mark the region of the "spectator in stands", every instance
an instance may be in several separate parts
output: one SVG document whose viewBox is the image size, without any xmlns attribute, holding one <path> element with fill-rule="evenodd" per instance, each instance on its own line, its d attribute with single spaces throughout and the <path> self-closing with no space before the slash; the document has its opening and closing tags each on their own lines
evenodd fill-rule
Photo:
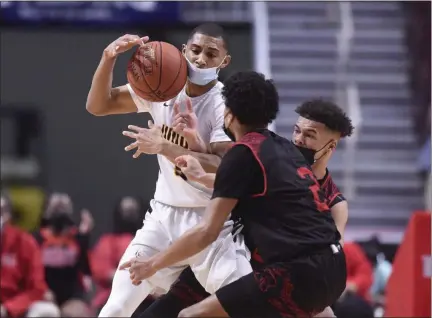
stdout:
<svg viewBox="0 0 432 318">
<path fill-rule="evenodd" d="M 91 262 L 96 286 L 96 294 L 92 302 L 92 306 L 98 313 L 108 299 L 111 289 L 112 280 L 117 267 L 124 252 L 134 236 L 136 231 L 142 227 L 142 221 L 146 212 L 149 208 L 149 204 L 144 204 L 141 199 L 129 196 L 125 196 L 120 199 L 116 205 L 113 214 L 113 231 L 102 235 L 96 244 L 92 252 Z M 151 297 L 138 308 L 136 312 L 144 311 L 143 307 L 147 306 L 152 301 Z"/>
<path fill-rule="evenodd" d="M 47 289 L 40 250 L 34 238 L 29 234 L 9 224 L 12 214 L 10 200 L 3 192 L 1 195 L 1 253 L 0 307 L 1 317 L 21 317 L 25 316 L 30 317 L 60 317 L 60 312 L 57 306 L 50 302 L 44 301 L 44 296 Z"/>
<path fill-rule="evenodd" d="M 142 226 L 142 221 L 144 217 L 145 209 L 140 200 L 132 197 L 127 196 L 120 199 L 116 205 L 113 214 L 113 231 L 110 233 L 106 233 L 101 236 L 95 246 L 92 252 L 91 262 L 96 288 L 96 294 L 92 302 L 92 306 L 99 311 L 108 299 L 110 293 L 112 280 L 117 267 L 124 252 L 134 236 L 136 231 Z"/>
<path fill-rule="evenodd" d="M 48 198 L 46 207 L 44 213 L 43 225 L 39 231 L 35 234 L 36 239 L 41 247 L 42 251 L 42 255 L 46 278 L 50 292 L 50 296 L 61 308 L 63 316 L 67 316 L 84 317 L 90 314 L 86 301 L 86 294 L 91 288 L 91 274 L 88 256 L 89 242 L 89 232 L 91 231 L 93 222 L 90 214 L 87 210 L 82 212 L 80 225 L 76 227 L 73 217 L 73 206 L 70 198 L 67 194 L 55 193 Z"/>
<path fill-rule="evenodd" d="M 377 237 L 372 237 L 369 241 L 365 242 L 364 247 L 365 254 L 372 265 L 373 269 L 373 281 L 372 285 L 370 289 L 370 293 L 372 304 L 374 308 L 374 317 L 382 317 L 384 312 L 385 300 L 385 291 L 387 283 L 392 271 L 392 265 L 386 258 L 382 250 L 382 246 Z"/>
<path fill-rule="evenodd" d="M 345 290 L 335 306 L 334 311 L 336 317 L 369 318 L 374 317 L 372 307 L 370 303 L 370 296 L 369 291 L 371 287 L 373 279 L 373 274 L 372 267 L 361 247 L 357 243 L 351 242 L 346 242 L 344 245 L 347 267 L 347 282 Z"/>
</svg>

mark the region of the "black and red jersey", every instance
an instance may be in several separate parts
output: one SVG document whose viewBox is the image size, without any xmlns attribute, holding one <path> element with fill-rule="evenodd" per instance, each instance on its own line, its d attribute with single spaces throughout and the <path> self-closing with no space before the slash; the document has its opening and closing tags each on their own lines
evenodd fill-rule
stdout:
<svg viewBox="0 0 432 318">
<path fill-rule="evenodd" d="M 318 181 L 326 199 L 327 199 L 327 205 L 328 203 L 329 208 L 331 208 L 338 203 L 346 200 L 334 182 L 327 168 L 324 178 L 323 178 L 319 180 Z"/>
<path fill-rule="evenodd" d="M 223 158 L 216 175 L 213 197 L 234 198 L 239 200 L 237 205 L 233 211 L 233 216 L 241 218 L 244 227 L 243 232 L 248 247 L 261 257 L 264 263 L 288 260 L 338 242 L 341 237 L 329 212 L 328 201 L 305 158 L 292 142 L 267 130 L 261 130 L 256 132 L 249 133 L 233 146 Z"/>
</svg>

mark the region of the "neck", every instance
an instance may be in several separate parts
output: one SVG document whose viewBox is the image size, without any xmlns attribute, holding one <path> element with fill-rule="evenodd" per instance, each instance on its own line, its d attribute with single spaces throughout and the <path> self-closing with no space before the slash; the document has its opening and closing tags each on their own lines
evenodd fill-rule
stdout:
<svg viewBox="0 0 432 318">
<path fill-rule="evenodd" d="M 197 97 L 202 95 L 206 93 L 210 90 L 217 84 L 218 80 L 216 79 L 207 84 L 203 86 L 197 85 L 195 84 L 190 82 L 188 78 L 186 86 L 186 94 L 190 97 Z"/>
<path fill-rule="evenodd" d="M 261 129 L 267 129 L 267 127 L 260 128 L 258 127 L 253 128 L 247 127 L 242 126 L 237 133 L 234 133 L 235 137 L 236 137 L 236 141 L 240 140 L 245 135 L 251 132 Z"/>
<path fill-rule="evenodd" d="M 312 165 L 312 170 L 315 176 L 318 180 L 320 180 L 324 178 L 326 174 L 327 164 L 327 162 L 323 161 L 318 161 Z"/>
</svg>

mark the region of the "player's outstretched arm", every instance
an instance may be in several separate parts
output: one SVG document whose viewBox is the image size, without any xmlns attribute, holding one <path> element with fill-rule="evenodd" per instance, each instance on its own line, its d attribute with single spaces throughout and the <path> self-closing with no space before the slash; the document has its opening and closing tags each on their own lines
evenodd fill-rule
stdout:
<svg viewBox="0 0 432 318">
<path fill-rule="evenodd" d="M 136 35 L 127 35 L 121 37 L 109 45 L 104 51 L 100 62 L 95 72 L 87 99 L 86 106 L 87 111 L 96 116 L 101 116 L 113 114 L 121 114 L 135 112 L 137 111 L 137 107 L 134 102 L 126 85 L 113 88 L 112 85 L 113 75 L 113 71 L 118 54 L 122 53 L 137 45 L 143 45 L 148 39 L 148 37 L 141 38 Z"/>
<path fill-rule="evenodd" d="M 211 200 L 205 212 L 205 216 L 200 224 L 185 233 L 168 248 L 164 251 L 159 253 L 149 259 L 135 258 L 121 265 L 119 269 L 129 269 L 131 279 L 133 284 L 138 285 L 145 279 L 152 276 L 158 271 L 188 258 L 200 252 L 216 240 L 231 212 L 237 203 L 238 199 L 224 198 L 216 198 Z"/>
<path fill-rule="evenodd" d="M 130 131 L 123 131 L 123 135 L 124 135 L 134 140 L 131 144 L 124 148 L 126 151 L 137 150 L 133 156 L 134 158 L 138 158 L 142 153 L 147 154 L 158 154 L 163 155 L 175 164 L 175 158 L 185 155 L 190 155 L 197 159 L 206 172 L 216 172 L 217 169 L 221 161 L 220 157 L 216 155 L 203 153 L 194 152 L 172 143 L 162 137 L 161 127 L 154 125 L 152 121 L 148 121 L 149 128 L 144 128 L 132 125 L 127 126 Z"/>
</svg>

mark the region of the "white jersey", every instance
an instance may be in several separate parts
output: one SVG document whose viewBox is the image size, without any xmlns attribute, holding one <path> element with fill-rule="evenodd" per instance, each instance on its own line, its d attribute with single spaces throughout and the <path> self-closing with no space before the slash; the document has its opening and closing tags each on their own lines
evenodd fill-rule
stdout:
<svg viewBox="0 0 432 318">
<path fill-rule="evenodd" d="M 206 207 L 210 199 L 210 194 L 196 187 L 174 174 L 174 164 L 165 157 L 161 155 L 157 155 L 160 169 L 154 199 L 165 204 L 178 207 Z M 225 105 L 221 93 L 222 83 L 218 82 L 212 89 L 203 95 L 190 98 L 191 100 L 193 109 L 198 119 L 198 131 L 206 144 L 218 142 L 226 142 L 230 140 L 223 131 L 224 113 Z M 153 118 L 155 124 L 162 127 L 164 138 L 179 145 L 184 147 L 184 139 L 174 132 L 171 127 L 174 115 L 173 111 L 174 101 L 180 102 L 180 109 L 185 111 L 186 107 L 185 101 L 187 97 L 184 89 L 180 92 L 178 96 L 172 100 L 165 102 L 151 102 L 147 101 L 135 94 L 131 86 L 127 84 L 130 93 L 138 109 L 138 112 L 149 112 Z"/>
</svg>

